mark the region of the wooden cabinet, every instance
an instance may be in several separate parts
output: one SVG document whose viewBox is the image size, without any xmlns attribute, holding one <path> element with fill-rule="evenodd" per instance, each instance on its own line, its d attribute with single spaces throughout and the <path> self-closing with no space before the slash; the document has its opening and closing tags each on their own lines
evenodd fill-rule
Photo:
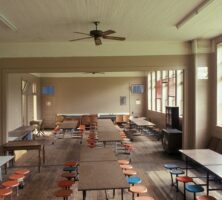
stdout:
<svg viewBox="0 0 222 200">
<path fill-rule="evenodd" d="M 179 107 L 174 107 L 166 106 L 166 128 L 177 129 L 179 129 Z"/>
<path fill-rule="evenodd" d="M 182 148 L 182 131 L 181 131 L 177 129 L 163 129 L 162 131 L 163 137 L 162 141 L 163 147 L 164 150 L 169 153 L 174 153 L 178 151 L 178 150 Z"/>
</svg>

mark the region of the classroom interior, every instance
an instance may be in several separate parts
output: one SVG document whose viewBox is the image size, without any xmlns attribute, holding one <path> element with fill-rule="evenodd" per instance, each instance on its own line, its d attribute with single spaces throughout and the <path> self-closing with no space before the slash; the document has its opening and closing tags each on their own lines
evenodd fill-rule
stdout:
<svg viewBox="0 0 222 200">
<path fill-rule="evenodd" d="M 221 14 L 222 2 L 218 0 L 203 0 L 187 1 L 167 0 L 163 1 L 145 0 L 137 2 L 131 0 L 111 1 L 105 0 L 87 1 L 45 1 L 31 2 L 23 0 L 15 2 L 0 2 L 0 139 L 0 199 L 34 200 L 59 199 L 79 200 L 92 199 L 178 200 L 187 199 L 207 200 L 222 199 L 221 184 L 222 174 L 211 166 L 222 167 L 222 95 L 221 91 L 222 63 L 222 35 Z M 82 189 L 87 176 L 93 180 L 100 165 L 108 163 L 114 167 L 102 168 L 98 179 L 104 179 L 103 187 L 98 189 L 99 180 L 95 188 L 87 182 L 88 189 Z M 130 179 L 118 165 L 123 159 L 137 173 L 130 177 L 140 179 L 139 183 L 130 183 Z M 102 156 L 103 161 L 83 161 L 83 156 L 89 151 L 98 157 L 100 151 L 108 151 L 111 158 Z M 16 171 L 28 173 L 15 181 L 19 183 L 9 187 L 4 186 L 4 182 L 9 181 Z M 63 176 L 67 162 L 72 162 L 70 174 L 76 173 L 72 178 Z M 121 172 L 117 186 L 108 187 L 111 181 L 115 185 L 115 178 L 111 175 Z M 145 186 L 145 192 L 132 192 L 131 186 Z M 73 183 L 68 188 L 58 184 L 65 179 Z M 24 142 L 23 146 L 16 149 L 10 149 L 10 144 Z M 84 123 L 84 119 L 96 116 L 96 123 Z M 184 182 L 177 178 L 191 175 L 192 181 Z M 99 33 L 95 36 L 91 31 L 95 29 L 97 20 Z M 176 109 L 176 120 L 168 113 Z M 90 166 L 95 169 L 89 172 L 83 170 Z M 18 131 L 19 127 L 27 128 L 27 131 Z M 34 145 L 27 149 L 27 142 Z M 210 163 L 211 158 L 215 158 L 215 163 Z M 11 157 L 4 162 L 5 155 Z M 188 150 L 196 152 L 195 157 Z M 90 153 L 86 157 L 93 158 Z M 106 138 L 108 132 L 112 135 Z M 195 187 L 190 189 L 189 184 Z"/>
</svg>

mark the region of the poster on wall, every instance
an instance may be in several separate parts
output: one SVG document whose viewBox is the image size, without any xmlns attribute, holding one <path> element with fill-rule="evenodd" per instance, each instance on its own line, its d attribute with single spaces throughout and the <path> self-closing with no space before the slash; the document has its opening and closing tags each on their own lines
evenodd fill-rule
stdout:
<svg viewBox="0 0 222 200">
<path fill-rule="evenodd" d="M 121 106 L 126 105 L 126 96 L 120 96 L 120 104 Z"/>
</svg>

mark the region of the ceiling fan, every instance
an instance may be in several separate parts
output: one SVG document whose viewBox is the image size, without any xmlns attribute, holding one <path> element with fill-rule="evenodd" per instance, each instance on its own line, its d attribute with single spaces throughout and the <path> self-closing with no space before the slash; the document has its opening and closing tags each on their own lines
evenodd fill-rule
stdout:
<svg viewBox="0 0 222 200">
<path fill-rule="evenodd" d="M 111 36 L 108 36 L 115 33 L 115 31 L 111 30 L 104 31 L 98 30 L 98 25 L 100 22 L 98 21 L 93 22 L 95 25 L 95 29 L 90 31 L 88 35 L 88 33 L 77 32 L 73 32 L 76 33 L 86 35 L 89 37 L 85 37 L 76 39 L 69 40 L 71 41 L 75 41 L 82 40 L 86 39 L 93 38 L 95 42 L 95 45 L 101 45 L 102 43 L 101 38 L 105 39 L 116 40 L 123 41 L 127 38 L 123 37 Z"/>
</svg>

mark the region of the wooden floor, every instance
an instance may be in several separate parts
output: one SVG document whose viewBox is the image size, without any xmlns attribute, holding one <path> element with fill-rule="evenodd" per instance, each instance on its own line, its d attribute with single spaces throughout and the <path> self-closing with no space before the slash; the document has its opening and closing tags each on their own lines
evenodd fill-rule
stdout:
<svg viewBox="0 0 222 200">
<path fill-rule="evenodd" d="M 31 165 L 33 167 L 28 167 L 32 171 L 30 176 L 23 190 L 19 190 L 19 196 L 12 199 L 21 200 L 49 200 L 58 199 L 54 197 L 54 192 L 58 189 L 57 182 L 62 179 L 61 176 L 64 162 L 70 160 L 79 160 L 79 151 L 80 145 L 78 140 L 72 139 L 67 136 L 66 138 L 56 140 L 55 144 L 52 144 L 53 139 L 51 135 L 44 138 L 46 146 L 46 164 L 42 168 L 39 174 L 37 168 L 37 151 L 29 151 L 16 161 L 16 168 L 10 168 L 8 175 L 3 178 L 5 178 L 16 169 L 22 167 Z M 154 138 L 146 136 L 136 136 L 134 142 L 135 149 L 132 155 L 132 164 L 138 173 L 138 176 L 142 179 L 142 183 L 147 186 L 148 190 L 147 195 L 151 196 L 156 200 L 182 200 L 183 198 L 182 193 L 176 192 L 174 187 L 171 187 L 169 173 L 164 169 L 163 164 L 166 163 L 175 163 L 184 166 L 184 163 L 179 156 L 168 155 L 163 151 L 161 143 Z M 87 193 L 87 200 L 105 200 L 105 191 L 92 191 Z M 74 192 L 70 200 L 82 200 L 82 193 L 78 191 L 78 182 L 72 188 Z M 125 190 L 124 195 L 124 200 L 131 200 L 132 198 L 131 193 Z M 222 200 L 222 192 L 212 192 L 218 199 Z M 116 191 L 115 200 L 120 200 L 120 191 Z M 119 154 L 118 158 L 127 158 L 127 155 Z M 189 200 L 193 199 L 193 195 L 189 194 L 188 193 L 187 198 Z M 109 199 L 113 199 L 111 190 L 108 194 Z"/>
</svg>

